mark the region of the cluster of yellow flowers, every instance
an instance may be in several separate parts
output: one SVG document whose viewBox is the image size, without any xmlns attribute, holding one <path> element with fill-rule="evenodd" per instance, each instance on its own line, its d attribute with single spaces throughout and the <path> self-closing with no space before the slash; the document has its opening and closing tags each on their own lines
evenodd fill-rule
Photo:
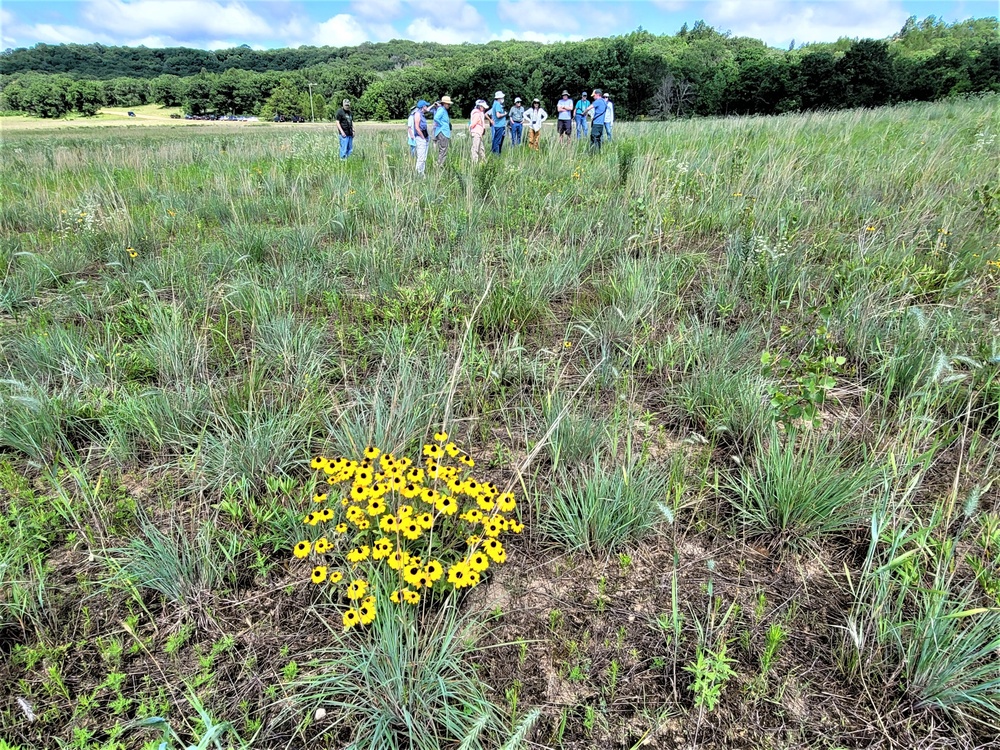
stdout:
<svg viewBox="0 0 1000 750">
<path fill-rule="evenodd" d="M 315 541 L 299 540 L 292 552 L 298 558 L 334 556 L 352 570 L 351 579 L 344 594 L 354 605 L 342 614 L 344 629 L 372 623 L 376 616 L 376 596 L 367 596 L 370 581 L 352 572 L 366 564 L 371 572 L 384 563 L 397 585 L 388 598 L 396 604 L 418 605 L 423 589 L 432 589 L 444 578 L 455 590 L 476 586 L 489 566 L 506 563 L 506 551 L 500 537 L 507 533 L 520 533 L 524 526 L 511 515 L 518 507 L 513 495 L 471 475 L 476 462 L 440 431 L 423 448 L 423 467 L 408 458 L 395 456 L 370 445 L 361 459 L 315 457 L 310 466 L 325 477 L 330 489 L 312 496 L 317 508 L 302 519 L 308 527 L 324 527 Z M 317 563 L 310 578 L 314 584 L 338 584 L 346 580 L 343 572 Z M 341 489 L 331 498 L 330 494 L 337 485 Z"/>
</svg>

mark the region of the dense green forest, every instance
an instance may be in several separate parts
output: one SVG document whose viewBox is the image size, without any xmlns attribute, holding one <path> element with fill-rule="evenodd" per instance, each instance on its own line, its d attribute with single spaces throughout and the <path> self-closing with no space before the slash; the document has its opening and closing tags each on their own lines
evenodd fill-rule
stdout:
<svg viewBox="0 0 1000 750">
<path fill-rule="evenodd" d="M 701 21 L 672 35 L 654 35 L 641 29 L 626 36 L 547 45 L 515 41 L 452 45 L 397 40 L 354 47 L 253 50 L 246 46 L 216 51 L 181 48 L 160 49 L 67 44 L 7 50 L 0 55 L 0 109 L 56 118 L 73 111 L 91 115 L 103 106 L 129 107 L 149 103 L 183 107 L 188 114 L 301 115 L 323 119 L 339 98 L 352 97 L 359 118 L 382 119 L 403 118 L 414 100 L 450 94 L 462 112 L 497 88 L 554 103 L 563 87 L 575 92 L 598 85 L 615 94 L 619 114 L 662 118 L 691 115 L 759 114 L 878 105 L 1000 90 L 1000 27 L 996 18 L 973 19 L 950 24 L 932 16 L 920 21 L 912 16 L 898 33 L 885 40 L 849 39 L 782 50 L 769 47 L 759 40 L 721 33 Z"/>
</svg>

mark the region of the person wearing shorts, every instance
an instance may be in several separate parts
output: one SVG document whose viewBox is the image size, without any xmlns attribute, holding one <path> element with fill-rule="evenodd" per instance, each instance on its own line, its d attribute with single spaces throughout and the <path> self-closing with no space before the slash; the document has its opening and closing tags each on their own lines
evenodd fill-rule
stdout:
<svg viewBox="0 0 1000 750">
<path fill-rule="evenodd" d="M 570 140 L 572 133 L 572 123 L 574 104 L 567 90 L 563 90 L 562 96 L 557 105 L 557 134 L 561 139 Z"/>
</svg>

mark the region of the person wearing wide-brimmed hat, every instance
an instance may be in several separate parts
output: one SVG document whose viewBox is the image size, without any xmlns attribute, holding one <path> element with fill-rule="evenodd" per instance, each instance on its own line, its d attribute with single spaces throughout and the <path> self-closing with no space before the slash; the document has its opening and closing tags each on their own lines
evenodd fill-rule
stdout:
<svg viewBox="0 0 1000 750">
<path fill-rule="evenodd" d="M 572 123 L 574 104 L 567 90 L 563 90 L 561 98 L 557 104 L 557 133 L 561 139 L 568 140 L 572 137 Z"/>
<path fill-rule="evenodd" d="M 584 91 L 576 104 L 575 109 L 576 137 L 579 140 L 587 135 L 587 112 L 590 106 L 590 102 L 586 91 Z"/>
<path fill-rule="evenodd" d="M 450 108 L 452 104 L 451 98 L 446 95 L 439 100 L 439 104 L 433 118 L 433 138 L 438 150 L 437 163 L 439 167 L 443 166 L 450 144 L 452 132 L 451 129 Z"/>
<path fill-rule="evenodd" d="M 414 113 L 414 137 L 416 144 L 416 172 L 422 176 L 425 174 L 425 169 L 430 137 L 427 119 L 428 112 L 430 105 L 426 100 L 421 99 L 417 104 L 416 110 Z"/>
<path fill-rule="evenodd" d="M 492 152 L 498 155 L 501 153 L 507 126 L 507 112 L 504 106 L 504 100 L 505 96 L 502 91 L 496 91 L 494 99 L 494 103 L 490 111 L 490 116 L 493 124 L 492 143 Z"/>
<path fill-rule="evenodd" d="M 528 125 L 528 144 L 531 149 L 535 150 L 539 150 L 540 135 L 542 125 L 548 117 L 547 113 L 540 105 L 540 99 L 533 99 L 532 106 L 526 110 L 525 119 Z"/>
<path fill-rule="evenodd" d="M 488 106 L 486 101 L 481 99 L 476 102 L 470 117 L 470 121 L 469 130 L 471 138 L 471 160 L 474 165 L 485 158 L 485 150 L 483 140 L 486 130 L 488 120 L 488 116 L 486 112 Z"/>
</svg>

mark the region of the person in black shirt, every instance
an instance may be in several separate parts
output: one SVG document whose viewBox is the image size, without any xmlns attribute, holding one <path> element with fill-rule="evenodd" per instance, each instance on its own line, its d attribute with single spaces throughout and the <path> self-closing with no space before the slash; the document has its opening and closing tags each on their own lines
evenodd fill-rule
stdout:
<svg viewBox="0 0 1000 750">
<path fill-rule="evenodd" d="M 350 100 L 346 99 L 342 102 L 342 107 L 336 112 L 335 119 L 340 138 L 340 157 L 342 160 L 350 156 L 353 150 L 353 142 L 354 134 Z"/>
</svg>

